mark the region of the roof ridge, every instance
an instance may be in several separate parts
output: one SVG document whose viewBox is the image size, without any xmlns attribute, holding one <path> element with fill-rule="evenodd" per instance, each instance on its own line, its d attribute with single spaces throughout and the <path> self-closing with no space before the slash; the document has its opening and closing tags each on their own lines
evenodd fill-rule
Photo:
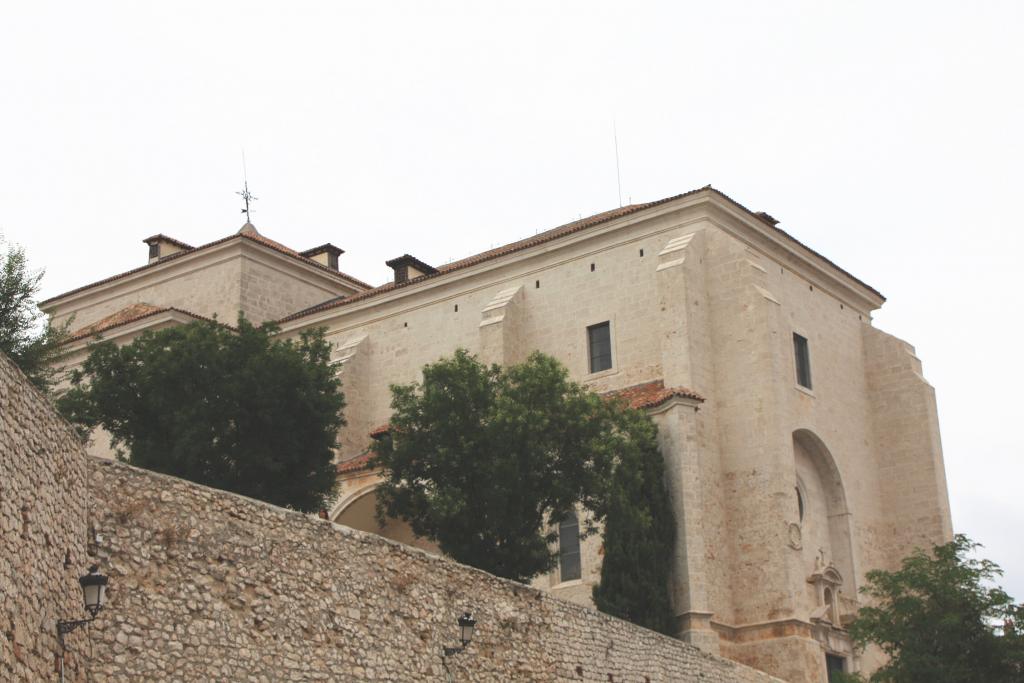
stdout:
<svg viewBox="0 0 1024 683">
<path fill-rule="evenodd" d="M 799 246 L 883 299 L 886 299 L 880 292 L 839 266 L 829 259 L 801 242 L 777 226 L 770 217 L 760 215 L 708 184 L 702 187 L 658 200 L 611 209 L 597 214 L 552 228 L 528 237 L 438 267 L 437 273 L 428 273 L 399 283 L 391 282 L 350 295 L 335 297 L 280 318 L 277 322 L 288 322 L 315 313 L 339 307 L 468 267 L 563 237 L 588 228 L 703 192 L 711 192 L 733 205 L 780 235 Z"/>
<path fill-rule="evenodd" d="M 302 261 L 338 278 L 365 289 L 373 289 L 371 285 L 343 272 L 334 270 L 329 267 L 299 253 L 274 240 L 261 236 L 256 236 L 245 233 L 235 233 L 199 246 L 176 252 L 151 263 L 140 266 L 67 291 L 47 299 L 37 304 L 41 307 L 65 297 L 85 291 L 94 287 L 128 277 L 142 271 L 194 254 L 203 250 L 229 241 L 233 239 L 246 239 Z"/>
<path fill-rule="evenodd" d="M 159 307 L 140 302 L 126 306 L 126 307 L 92 324 L 81 329 L 60 344 L 65 345 L 90 337 L 96 336 L 113 329 L 166 312 L 176 312 L 202 321 L 214 323 L 235 330 L 234 326 L 219 321 L 215 319 L 173 306 Z M 147 310 L 120 320 L 113 321 L 103 326 L 104 321 L 114 317 L 123 312 L 140 305 L 146 306 Z"/>
</svg>

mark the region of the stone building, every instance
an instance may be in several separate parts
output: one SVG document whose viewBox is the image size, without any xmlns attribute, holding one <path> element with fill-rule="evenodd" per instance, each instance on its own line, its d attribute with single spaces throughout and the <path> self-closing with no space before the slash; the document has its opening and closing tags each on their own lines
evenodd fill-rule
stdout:
<svg viewBox="0 0 1024 683">
<path fill-rule="evenodd" d="M 487 362 L 512 363 L 539 349 L 561 360 L 574 378 L 602 393 L 621 392 L 656 421 L 678 523 L 672 597 L 681 639 L 790 681 L 820 683 L 832 669 L 871 670 L 876 654 L 854 654 L 844 627 L 858 607 L 858 590 L 870 568 L 894 568 L 911 549 L 953 537 L 934 396 L 910 345 L 873 327 L 870 314 L 884 303 L 882 294 L 778 228 L 772 216 L 751 211 L 709 186 L 667 199 L 615 209 L 437 268 L 407 254 L 390 260 L 394 280 L 374 288 L 338 270 L 340 249 L 329 244 L 299 253 L 264 236 L 249 224 L 228 237 L 195 248 L 161 234 L 148 239 L 148 264 L 48 300 L 42 306 L 58 322 L 72 315 L 80 331 L 68 346 L 68 365 L 81 363 L 95 334 L 122 344 L 144 330 L 211 316 L 230 323 L 240 310 L 252 321 L 278 320 L 284 336 L 325 326 L 345 385 L 348 427 L 339 435 L 338 466 L 343 492 L 328 516 L 338 522 L 431 549 L 397 519 L 379 529 L 372 515 L 379 476 L 366 465 L 369 438 L 387 428 L 391 384 L 417 380 L 422 366 L 464 346 Z M 560 567 L 535 584 L 567 599 L 586 604 L 600 569 L 600 538 L 577 543 L 571 517 L 563 523 Z M 109 450 L 101 433 L 91 448 L 99 455 Z"/>
</svg>

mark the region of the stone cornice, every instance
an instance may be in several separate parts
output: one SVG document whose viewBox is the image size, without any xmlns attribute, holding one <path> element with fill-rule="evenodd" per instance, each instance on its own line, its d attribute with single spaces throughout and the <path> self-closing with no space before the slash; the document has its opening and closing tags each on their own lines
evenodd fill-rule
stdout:
<svg viewBox="0 0 1024 683">
<path fill-rule="evenodd" d="M 656 406 L 644 409 L 646 413 L 652 416 L 664 413 L 676 407 L 681 407 L 698 411 L 703 401 L 695 398 L 676 394 L 672 396 L 662 403 Z"/>
<path fill-rule="evenodd" d="M 755 249 L 863 314 L 869 314 L 883 305 L 885 297 L 796 240 L 752 217 L 748 213 L 727 202 L 719 201 L 709 201 L 712 213 L 709 217 L 716 226 L 742 242 Z"/>
<path fill-rule="evenodd" d="M 137 289 L 153 287 L 242 256 L 259 261 L 309 282 L 319 283 L 329 297 L 331 292 L 339 294 L 356 291 L 354 287 L 317 267 L 280 252 L 258 241 L 238 236 L 234 239 L 225 240 L 165 261 L 161 261 L 128 273 L 121 277 L 76 290 L 44 301 L 40 307 L 48 314 L 62 314 L 68 309 L 76 310 L 95 305 Z"/>
<path fill-rule="evenodd" d="M 426 305 L 418 295 L 433 290 L 441 291 L 486 273 L 493 273 L 554 252 L 565 251 L 589 241 L 600 242 L 602 237 L 622 230 L 621 239 L 586 252 L 566 257 L 565 262 L 591 255 L 658 234 L 675 231 L 700 222 L 706 221 L 766 255 L 866 316 L 883 304 L 884 297 L 819 255 L 747 211 L 715 190 L 707 189 L 561 237 L 555 240 L 462 268 L 411 281 L 405 286 L 362 297 L 356 301 L 281 322 L 282 330 L 287 331 L 322 325 L 332 320 L 413 297 L 420 299 L 411 308 L 420 308 Z M 523 271 L 490 280 L 472 289 L 499 285 L 528 276 L 553 264 L 547 264 L 541 268 Z M 446 298 L 451 295 L 433 297 L 431 302 Z"/>
</svg>

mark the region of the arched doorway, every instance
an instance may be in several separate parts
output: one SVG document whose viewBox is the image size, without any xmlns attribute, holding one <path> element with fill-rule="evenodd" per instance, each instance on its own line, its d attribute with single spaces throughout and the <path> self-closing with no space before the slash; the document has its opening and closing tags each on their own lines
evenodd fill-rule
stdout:
<svg viewBox="0 0 1024 683">
<path fill-rule="evenodd" d="M 844 486 L 833 456 L 820 437 L 805 428 L 793 431 L 793 446 L 796 487 L 794 502 L 801 530 L 802 562 L 809 584 L 806 606 L 813 617 L 821 618 L 838 626 L 842 613 L 840 596 L 857 599 L 856 572 L 852 544 L 852 523 Z"/>
<path fill-rule="evenodd" d="M 387 518 L 382 526 L 376 518 L 376 506 L 377 502 L 376 485 L 355 493 L 341 505 L 339 509 L 334 515 L 331 521 L 359 530 L 376 534 L 395 541 L 422 549 L 435 554 L 440 554 L 439 548 L 429 540 L 416 537 L 409 524 L 399 519 Z"/>
</svg>

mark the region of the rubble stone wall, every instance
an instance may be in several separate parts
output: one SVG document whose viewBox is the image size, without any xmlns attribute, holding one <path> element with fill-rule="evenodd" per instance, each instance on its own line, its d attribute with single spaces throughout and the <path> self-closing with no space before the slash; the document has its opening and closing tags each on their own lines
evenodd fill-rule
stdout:
<svg viewBox="0 0 1024 683">
<path fill-rule="evenodd" d="M 633 683 L 679 681 L 767 683 L 776 679 L 740 665 L 705 653 L 692 646 L 522 586 L 394 542 L 310 516 L 114 462 L 91 458 L 89 463 L 95 533 L 92 549 L 110 578 L 109 605 L 93 628 L 92 681 L 153 680 L 184 681 L 445 681 L 440 649 L 457 644 L 456 617 L 469 610 L 478 618 L 477 634 L 467 651 L 449 660 L 455 681 L 612 681 Z"/>
<path fill-rule="evenodd" d="M 86 528 L 86 457 L 71 427 L 53 412 L 47 400 L 4 355 L 0 353 L 0 605 L 0 681 L 33 681 L 56 680 L 55 657 L 57 651 L 56 620 L 85 618 L 77 577 L 85 573 L 89 561 L 85 554 Z M 81 664 L 73 650 L 66 659 L 66 679 L 78 680 Z M 81 630 L 67 638 L 71 648 L 80 642 Z"/>
</svg>

